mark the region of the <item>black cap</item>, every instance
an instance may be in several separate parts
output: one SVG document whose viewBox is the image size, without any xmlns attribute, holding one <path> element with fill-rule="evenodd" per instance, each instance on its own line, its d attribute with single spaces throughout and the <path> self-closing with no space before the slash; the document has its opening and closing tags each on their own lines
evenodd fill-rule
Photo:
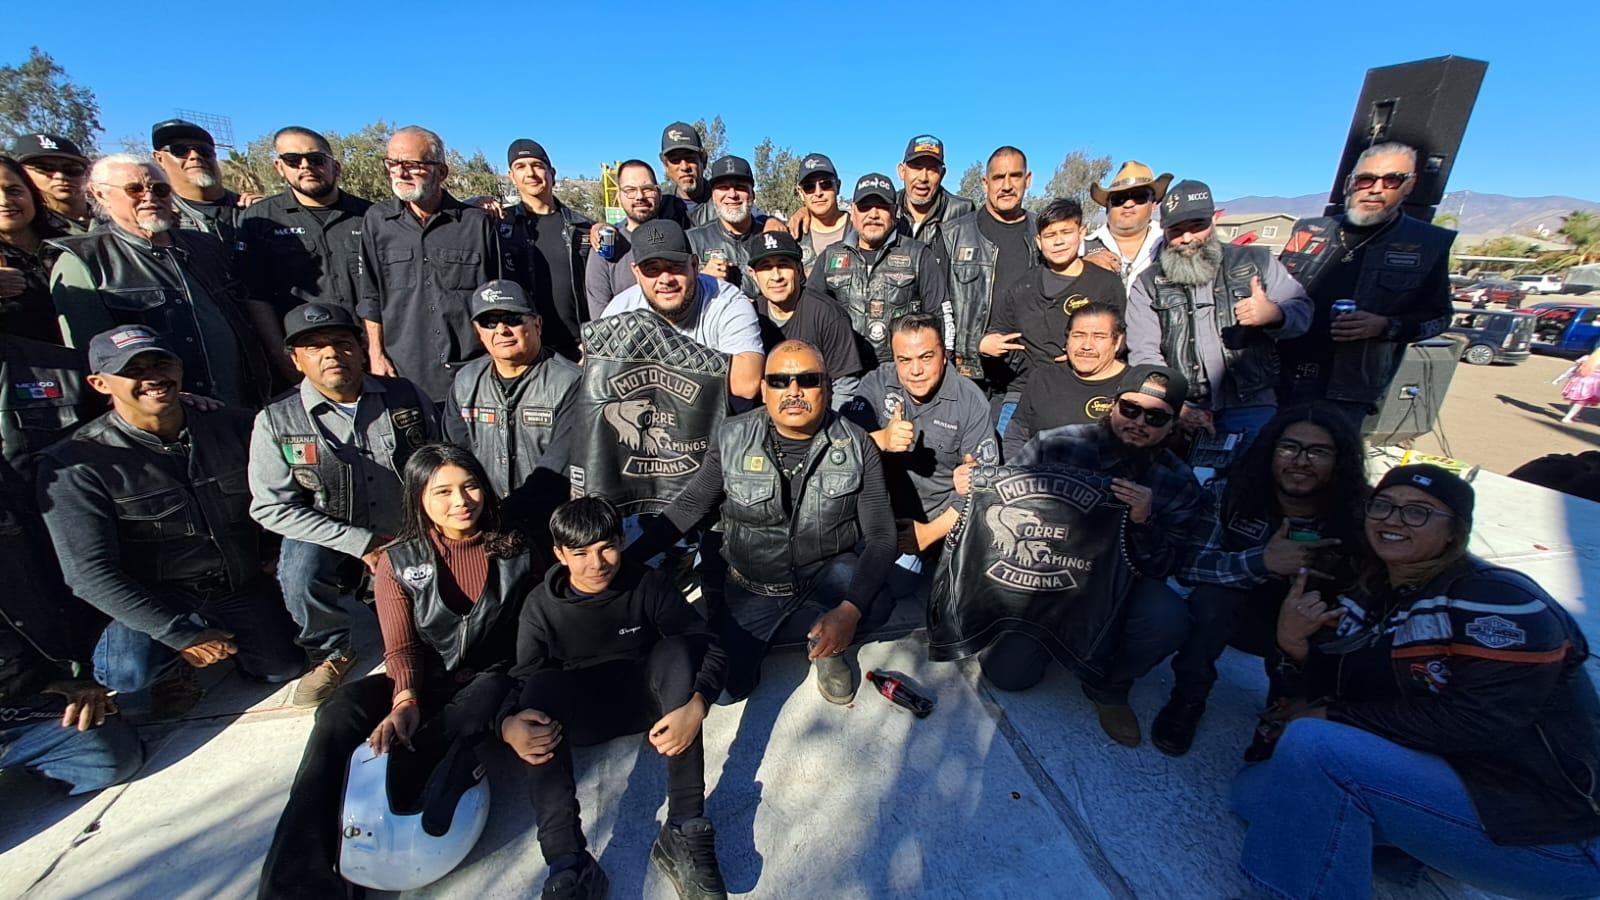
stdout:
<svg viewBox="0 0 1600 900">
<path fill-rule="evenodd" d="M 88 160 L 75 143 L 64 137 L 48 134 L 25 134 L 17 137 L 11 146 L 10 154 L 17 162 L 22 163 L 34 158 L 53 157 L 67 158 L 86 164 Z"/>
<path fill-rule="evenodd" d="M 513 141 L 510 145 L 507 152 L 507 159 L 508 167 L 518 159 L 531 158 L 541 160 L 547 167 L 552 166 L 550 158 L 540 143 L 530 139 L 523 138 Z"/>
<path fill-rule="evenodd" d="M 945 160 L 945 152 L 942 141 L 933 135 L 917 135 L 908 141 L 903 159 L 904 163 L 920 157 L 931 157 L 935 159 L 942 165 Z"/>
<path fill-rule="evenodd" d="M 1215 207 L 1211 191 L 1206 184 L 1193 180 L 1184 180 L 1170 187 L 1161 203 L 1161 222 L 1165 226 L 1198 219 L 1210 220 L 1214 217 Z"/>
<path fill-rule="evenodd" d="M 663 131 L 661 141 L 661 154 L 664 155 L 672 151 L 685 149 L 694 151 L 704 155 L 704 150 L 699 134 L 692 125 L 682 122 L 674 122 L 666 127 Z"/>
<path fill-rule="evenodd" d="M 177 359 L 177 355 L 161 336 L 147 326 L 139 325 L 127 325 L 116 327 L 96 335 L 90 341 L 88 351 L 89 370 L 93 373 L 117 375 L 121 373 L 136 356 L 148 352 L 155 352 Z"/>
<path fill-rule="evenodd" d="M 160 149 L 176 141 L 196 141 L 215 146 L 215 141 L 211 134 L 197 124 L 179 119 L 172 119 L 155 124 L 152 129 L 152 148 Z"/>
<path fill-rule="evenodd" d="M 660 259 L 680 263 L 688 262 L 691 258 L 690 244 L 682 227 L 672 220 L 654 219 L 637 226 L 631 237 L 634 265 L 641 265 L 647 261 Z"/>
<path fill-rule="evenodd" d="M 528 315 L 535 314 L 522 287 L 512 280 L 496 279 L 485 283 L 477 288 L 472 295 L 470 306 L 470 316 L 475 319 L 482 314 L 492 312 L 508 312 Z"/>
<path fill-rule="evenodd" d="M 830 158 L 821 154 L 809 154 L 801 160 L 799 181 L 803 181 L 812 176 L 822 174 L 830 175 L 837 179 L 838 173 Z"/>
<path fill-rule="evenodd" d="M 711 164 L 705 176 L 708 184 L 713 185 L 720 180 L 737 179 L 747 180 L 754 184 L 753 171 L 748 161 L 742 158 L 730 155 L 721 157 Z"/>
<path fill-rule="evenodd" d="M 365 330 L 348 309 L 338 305 L 310 302 L 296 307 L 286 314 L 283 321 L 285 337 L 284 342 L 285 347 L 293 347 L 299 335 L 322 330 L 345 330 L 360 334 Z"/>
<path fill-rule="evenodd" d="M 753 268 L 759 261 L 775 257 L 790 258 L 798 264 L 803 261 L 803 254 L 797 241 L 785 231 L 764 231 L 753 241 L 747 265 Z"/>
<path fill-rule="evenodd" d="M 1452 513 L 1470 523 L 1472 519 L 1475 505 L 1475 492 L 1470 484 L 1449 470 L 1430 464 L 1414 464 L 1395 467 L 1388 471 L 1379 482 L 1375 490 L 1380 492 L 1387 488 L 1402 485 L 1409 486 L 1425 492 L 1445 505 Z"/>
<path fill-rule="evenodd" d="M 866 197 L 878 197 L 882 199 L 892 207 L 896 202 L 896 190 L 892 181 L 885 175 L 877 173 L 871 173 L 861 177 L 856 183 L 851 203 L 859 203 Z"/>
<path fill-rule="evenodd" d="M 1140 393 L 1162 401 L 1175 413 L 1180 411 L 1187 398 L 1189 386 L 1186 377 L 1173 368 L 1157 365 L 1143 364 L 1129 367 L 1119 382 L 1117 397 L 1129 393 Z M 1147 383 L 1152 375 L 1163 376 L 1167 383 L 1164 387 Z"/>
</svg>

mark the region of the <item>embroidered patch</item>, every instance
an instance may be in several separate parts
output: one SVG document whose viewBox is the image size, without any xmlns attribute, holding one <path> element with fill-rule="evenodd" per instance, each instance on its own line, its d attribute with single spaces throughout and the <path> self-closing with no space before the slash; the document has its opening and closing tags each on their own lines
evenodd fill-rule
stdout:
<svg viewBox="0 0 1600 900">
<path fill-rule="evenodd" d="M 886 265 L 896 267 L 910 267 L 912 263 L 911 258 L 909 254 L 900 254 L 890 253 L 885 260 Z"/>
<path fill-rule="evenodd" d="M 1228 525 L 1229 529 L 1251 540 L 1260 540 L 1266 538 L 1269 532 L 1269 523 L 1259 518 L 1244 518 L 1236 515 L 1230 519 Z"/>
<path fill-rule="evenodd" d="M 413 587 L 419 588 L 426 584 L 434 576 L 434 565 L 424 563 L 405 568 L 401 573 L 401 579 Z"/>
<path fill-rule="evenodd" d="M 839 254 L 829 258 L 828 265 L 828 270 L 844 270 L 850 268 L 850 259 L 847 255 Z"/>
<path fill-rule="evenodd" d="M 1422 254 L 1414 252 L 1402 252 L 1390 250 L 1384 253 L 1384 263 L 1389 266 L 1399 268 L 1416 268 L 1420 266 Z"/>
<path fill-rule="evenodd" d="M 302 467 L 296 467 L 291 470 L 294 481 L 302 487 L 313 492 L 322 490 L 323 484 L 320 475 L 314 468 Z"/>
<path fill-rule="evenodd" d="M 962 262 L 970 261 L 974 259 L 976 247 L 960 247 L 957 252 L 957 261 Z"/>
<path fill-rule="evenodd" d="M 14 383 L 13 390 L 18 399 L 28 400 L 53 399 L 60 398 L 64 395 L 60 383 L 53 381 L 40 381 L 24 383 Z"/>
<path fill-rule="evenodd" d="M 759 473 L 765 471 L 766 461 L 764 456 L 758 455 L 749 455 L 745 461 L 745 471 Z"/>
<path fill-rule="evenodd" d="M 492 425 L 496 423 L 497 419 L 497 411 L 493 409 L 483 408 L 472 408 L 473 420 L 481 424 Z"/>
<path fill-rule="evenodd" d="M 314 441 L 291 441 L 282 445 L 282 452 L 287 463 L 292 466 L 316 466 L 318 461 L 317 447 Z"/>
<path fill-rule="evenodd" d="M 421 411 L 416 408 L 405 408 L 392 411 L 392 420 L 396 428 L 406 429 L 418 424 L 422 421 Z"/>
<path fill-rule="evenodd" d="M 1526 644 L 1526 632 L 1514 623 L 1500 616 L 1491 615 L 1474 619 L 1465 628 L 1466 634 L 1485 646 L 1494 649 L 1499 649 Z"/>
<path fill-rule="evenodd" d="M 523 408 L 521 412 L 521 421 L 524 426 L 530 426 L 549 427 L 553 425 L 553 410 L 546 408 Z"/>
<path fill-rule="evenodd" d="M 1450 671 L 1444 660 L 1433 660 L 1425 663 L 1421 662 L 1410 664 L 1409 671 L 1414 682 L 1423 687 L 1433 694 L 1441 694 L 1448 685 L 1450 680 Z"/>
<path fill-rule="evenodd" d="M 841 449 L 832 449 L 829 453 L 829 460 L 832 465 L 843 465 L 846 460 L 846 455 Z"/>
</svg>

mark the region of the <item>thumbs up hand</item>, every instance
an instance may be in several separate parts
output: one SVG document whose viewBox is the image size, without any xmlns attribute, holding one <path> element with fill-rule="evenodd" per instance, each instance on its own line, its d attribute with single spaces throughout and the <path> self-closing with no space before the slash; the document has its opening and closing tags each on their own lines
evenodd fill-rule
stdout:
<svg viewBox="0 0 1600 900">
<path fill-rule="evenodd" d="M 1282 321 L 1284 317 L 1282 310 L 1267 297 L 1258 275 L 1251 278 L 1251 292 L 1248 297 L 1238 300 L 1234 305 L 1235 318 L 1242 325 L 1252 327 L 1269 327 Z"/>
<path fill-rule="evenodd" d="M 886 452 L 906 452 L 912 445 L 915 438 L 915 424 L 905 419 L 903 406 L 895 408 L 893 414 L 883 429 L 872 434 L 880 449 Z"/>
<path fill-rule="evenodd" d="M 965 496 L 969 493 L 971 485 L 971 472 L 976 463 L 974 456 L 969 453 L 964 456 L 963 463 L 953 471 L 953 487 L 957 495 Z"/>
</svg>

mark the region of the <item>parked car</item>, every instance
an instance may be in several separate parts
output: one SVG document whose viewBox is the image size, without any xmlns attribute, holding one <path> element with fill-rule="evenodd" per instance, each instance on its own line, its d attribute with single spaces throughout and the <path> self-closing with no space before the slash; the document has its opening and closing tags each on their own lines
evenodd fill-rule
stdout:
<svg viewBox="0 0 1600 900">
<path fill-rule="evenodd" d="M 1493 303 L 1502 303 L 1509 309 L 1520 308 L 1524 295 L 1521 286 L 1513 282 L 1492 280 L 1484 280 L 1456 290 L 1453 295 L 1455 300 L 1468 302 L 1475 308 L 1482 309 Z"/>
<path fill-rule="evenodd" d="M 1564 356 L 1581 356 L 1592 352 L 1600 341 L 1600 307 L 1580 302 L 1543 301 L 1534 305 L 1525 311 L 1535 317 L 1533 349 Z"/>
<path fill-rule="evenodd" d="M 1475 310 L 1455 314 L 1447 334 L 1462 344 L 1461 361 L 1475 365 L 1486 365 L 1497 362 L 1512 364 L 1520 363 L 1529 357 L 1537 317 L 1525 311 L 1502 311 Z"/>
<path fill-rule="evenodd" d="M 1558 294 L 1562 292 L 1564 281 L 1563 276 L 1554 274 L 1543 274 L 1541 275 L 1518 275 L 1513 277 L 1512 281 L 1521 286 L 1525 294 Z"/>
<path fill-rule="evenodd" d="M 1452 289 L 1461 288 L 1475 283 L 1478 279 L 1468 275 L 1460 274 L 1449 274 L 1448 279 Z"/>
</svg>

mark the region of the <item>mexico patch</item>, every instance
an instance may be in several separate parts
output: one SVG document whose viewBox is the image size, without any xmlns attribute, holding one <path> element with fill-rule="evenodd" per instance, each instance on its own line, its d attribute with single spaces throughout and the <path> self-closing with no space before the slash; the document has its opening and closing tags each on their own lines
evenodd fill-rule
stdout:
<svg viewBox="0 0 1600 900">
<path fill-rule="evenodd" d="M 287 463 L 292 466 L 312 466 L 317 465 L 318 461 L 317 447 L 315 441 L 287 441 L 282 446 L 282 452 Z"/>
<path fill-rule="evenodd" d="M 849 256 L 841 254 L 829 258 L 828 265 L 828 270 L 841 270 L 848 269 L 850 260 Z"/>
<path fill-rule="evenodd" d="M 14 394 L 18 399 L 27 400 L 58 399 L 64 395 L 59 383 L 54 381 L 37 381 L 39 382 L 13 383 Z"/>
</svg>

